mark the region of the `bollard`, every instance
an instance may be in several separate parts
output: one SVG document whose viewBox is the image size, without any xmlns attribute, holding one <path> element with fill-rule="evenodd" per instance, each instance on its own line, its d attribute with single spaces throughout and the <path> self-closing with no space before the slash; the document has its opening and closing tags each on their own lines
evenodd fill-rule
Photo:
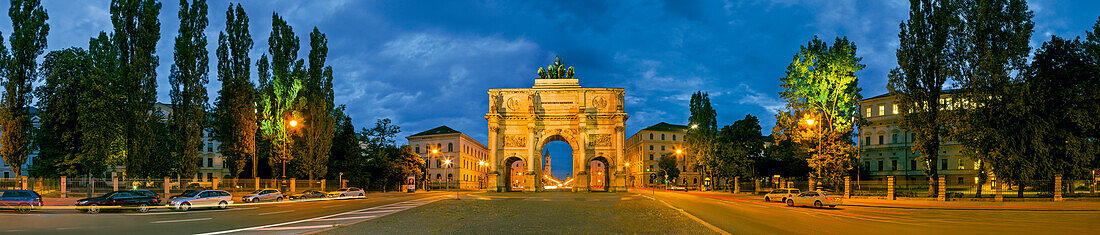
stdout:
<svg viewBox="0 0 1100 235">
<path fill-rule="evenodd" d="M 164 177 L 163 189 L 165 198 L 166 196 L 167 198 L 170 192 L 170 186 L 169 181 L 170 183 L 170 178 L 168 177 Z"/>
<path fill-rule="evenodd" d="M 844 193 L 843 197 L 846 198 L 850 198 L 851 195 L 850 190 L 851 192 L 850 183 L 850 176 L 845 176 L 844 179 Z"/>
<path fill-rule="evenodd" d="M 1054 201 L 1063 201 L 1062 194 L 1062 176 L 1061 174 L 1057 174 L 1056 176 L 1055 174 L 1054 193 Z"/>
<path fill-rule="evenodd" d="M 893 176 L 887 176 L 888 191 L 887 194 L 887 200 L 896 200 L 895 191 L 895 177 Z"/>
<path fill-rule="evenodd" d="M 945 176 L 939 174 L 938 179 L 938 196 L 937 200 L 940 201 L 946 201 L 946 193 Z"/>
<path fill-rule="evenodd" d="M 60 184 L 61 192 L 61 198 L 67 198 L 67 177 L 65 176 L 61 176 L 61 182 L 60 180 L 61 186 Z"/>
</svg>

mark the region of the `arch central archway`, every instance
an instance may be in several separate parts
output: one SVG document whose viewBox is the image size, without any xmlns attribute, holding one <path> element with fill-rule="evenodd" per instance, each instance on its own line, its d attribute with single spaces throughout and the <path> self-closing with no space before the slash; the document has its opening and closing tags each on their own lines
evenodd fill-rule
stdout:
<svg viewBox="0 0 1100 235">
<path fill-rule="evenodd" d="M 494 188 L 498 191 L 510 191 L 514 188 L 509 186 L 516 181 L 515 177 L 523 177 L 523 191 L 544 191 L 542 151 L 548 142 L 563 141 L 572 148 L 571 160 L 574 191 L 592 191 L 591 182 L 598 182 L 597 191 L 625 191 L 625 168 L 616 164 L 624 161 L 624 124 L 628 117 L 623 108 L 624 89 L 618 88 L 581 88 L 577 79 L 535 79 L 535 85 L 531 88 L 489 89 L 490 108 L 485 117 L 488 122 L 489 136 L 488 145 L 493 168 L 488 175 L 490 189 Z M 511 167 L 513 157 L 524 160 L 523 174 L 516 174 Z M 602 165 L 600 172 L 592 173 L 589 161 L 597 158 Z M 591 174 L 597 174 L 597 179 Z"/>
</svg>

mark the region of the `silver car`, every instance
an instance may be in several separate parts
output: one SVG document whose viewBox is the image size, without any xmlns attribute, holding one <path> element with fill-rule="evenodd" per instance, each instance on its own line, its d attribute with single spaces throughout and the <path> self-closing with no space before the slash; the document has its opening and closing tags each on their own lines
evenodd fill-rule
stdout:
<svg viewBox="0 0 1100 235">
<path fill-rule="evenodd" d="M 353 187 L 348 187 L 350 188 L 344 188 L 333 191 L 331 191 L 327 193 L 329 198 L 333 198 L 354 197 L 360 197 L 364 196 L 364 191 L 361 189 Z"/>
<path fill-rule="evenodd" d="M 830 194 L 831 193 L 820 191 L 806 191 L 794 197 L 788 198 L 786 202 L 788 206 L 802 205 L 818 207 L 828 206 L 831 207 L 835 207 L 842 204 L 842 197 Z"/>
<path fill-rule="evenodd" d="M 230 193 L 222 190 L 198 190 L 196 191 L 188 191 L 171 199 L 167 202 L 166 207 L 173 210 L 181 210 L 186 211 L 195 208 L 213 208 L 224 209 L 233 203 L 232 196 Z"/>
<path fill-rule="evenodd" d="M 283 200 L 284 198 L 280 191 L 276 189 L 263 189 L 254 191 L 249 194 L 242 197 L 242 201 L 247 202 L 275 201 L 278 202 Z"/>
</svg>

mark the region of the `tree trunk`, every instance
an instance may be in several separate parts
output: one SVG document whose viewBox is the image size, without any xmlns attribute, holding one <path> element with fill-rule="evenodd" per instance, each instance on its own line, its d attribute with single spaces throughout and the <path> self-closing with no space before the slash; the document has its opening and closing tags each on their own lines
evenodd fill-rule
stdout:
<svg viewBox="0 0 1100 235">
<path fill-rule="evenodd" d="M 1017 193 L 1019 198 L 1022 198 L 1024 193 L 1024 188 L 1021 183 L 1020 185 L 1019 183 L 1015 186 L 1017 186 Z"/>
</svg>

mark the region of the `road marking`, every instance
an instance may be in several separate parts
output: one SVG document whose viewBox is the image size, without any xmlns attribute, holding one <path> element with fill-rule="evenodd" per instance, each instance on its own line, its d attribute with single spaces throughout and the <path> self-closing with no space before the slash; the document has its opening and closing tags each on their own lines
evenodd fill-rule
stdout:
<svg viewBox="0 0 1100 235">
<path fill-rule="evenodd" d="M 309 229 L 325 228 L 332 227 L 339 225 L 340 224 L 335 224 L 331 225 L 317 225 L 305 226 L 283 227 L 276 227 L 266 228 L 254 229 L 256 230 L 263 231 L 267 231 L 288 230 Z"/>
<path fill-rule="evenodd" d="M 328 221 L 343 220 L 362 219 L 366 219 L 378 217 L 380 216 L 376 215 L 371 215 L 369 216 L 365 216 L 349 217 L 333 218 L 314 220 L 317 221 Z"/>
<path fill-rule="evenodd" d="M 218 210 L 209 210 L 191 211 L 187 211 L 165 212 L 146 213 L 132 214 L 124 214 L 130 216 L 135 216 L 158 215 L 163 215 L 178 214 L 199 213 L 210 212 L 233 211 L 238 210 L 259 209 L 255 207 L 244 207 L 242 208 L 234 208 Z"/>
<path fill-rule="evenodd" d="M 152 223 L 156 224 L 161 223 L 166 223 L 185 222 L 198 221 L 209 220 L 213 218 L 198 218 L 196 219 L 191 219 L 173 220 L 159 221 L 149 222 Z"/>
<path fill-rule="evenodd" d="M 732 234 L 715 226 L 709 223 L 698 218 L 693 215 L 662 200 L 651 197 L 644 195 L 638 194 L 644 197 L 663 203 L 667 206 L 675 210 L 676 210 L 690 218 L 702 224 L 706 227 L 716 232 L 722 234 L 729 235 Z"/>
<path fill-rule="evenodd" d="M 312 221 L 320 219 L 324 219 L 339 216 L 350 214 L 357 212 L 372 210 L 378 208 L 385 207 L 391 205 L 384 205 L 375 207 L 351 211 L 335 214 L 313 218 L 300 220 L 281 223 L 266 225 L 244 228 L 228 230 L 207 233 L 197 234 L 200 235 L 213 235 L 231 233 L 252 230 L 262 229 L 280 226 Z M 416 199 L 412 201 L 420 200 L 421 201 L 431 201 L 424 204 L 440 200 L 439 197 L 433 197 L 431 198 Z"/>
<path fill-rule="evenodd" d="M 391 212 L 400 211 L 400 209 L 392 209 L 390 210 L 384 210 L 368 211 L 352 213 L 350 214 L 374 214 Z"/>
<path fill-rule="evenodd" d="M 343 205 L 336 204 L 338 205 L 333 205 L 321 207 L 322 208 L 328 208 L 341 206 Z"/>
<path fill-rule="evenodd" d="M 257 214 L 260 215 L 267 215 L 276 214 L 287 213 L 295 211 L 296 210 L 286 210 L 288 211 L 284 211 L 270 212 Z"/>
</svg>

